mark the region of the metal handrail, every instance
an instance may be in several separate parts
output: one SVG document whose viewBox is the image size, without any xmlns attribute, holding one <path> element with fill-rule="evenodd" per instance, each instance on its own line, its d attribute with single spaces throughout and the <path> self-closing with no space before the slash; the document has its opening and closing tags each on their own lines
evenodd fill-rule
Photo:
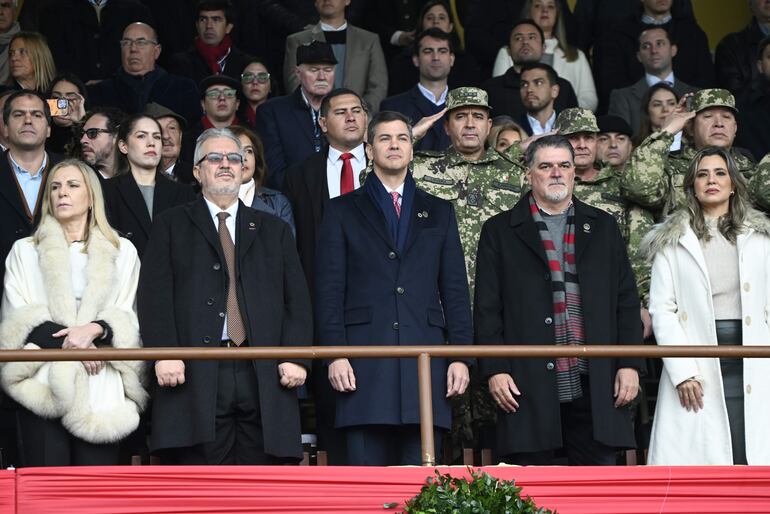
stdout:
<svg viewBox="0 0 770 514">
<path fill-rule="evenodd" d="M 770 358 L 770 346 L 715 346 L 594 345 L 428 345 L 407 346 L 322 346 L 288 347 L 200 348 L 180 347 L 115 349 L 92 349 L 75 351 L 56 349 L 24 350 L 0 350 L 0 362 L 10 362 L 128 360 L 216 360 L 293 359 L 376 358 L 418 358 L 418 375 L 420 426 L 422 450 L 422 465 L 435 466 L 435 448 L 433 434 L 430 361 L 431 357 L 470 357 L 481 358 L 504 357 L 514 358 L 559 357 L 605 358 L 618 357 L 636 357 L 659 358 L 669 357 L 744 358 Z"/>
</svg>

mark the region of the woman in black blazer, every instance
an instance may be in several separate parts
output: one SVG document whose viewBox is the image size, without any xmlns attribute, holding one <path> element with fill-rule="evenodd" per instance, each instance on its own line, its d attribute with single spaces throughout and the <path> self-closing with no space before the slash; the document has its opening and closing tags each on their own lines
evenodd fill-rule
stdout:
<svg viewBox="0 0 770 514">
<path fill-rule="evenodd" d="M 126 119 L 119 128 L 117 138 L 118 156 L 116 176 L 104 182 L 104 191 L 110 224 L 134 244 L 140 257 L 143 255 L 150 233 L 152 222 L 155 216 L 169 208 L 189 202 L 196 197 L 191 186 L 172 181 L 158 170 L 162 147 L 160 125 L 152 118 L 142 114 L 135 114 Z"/>
</svg>

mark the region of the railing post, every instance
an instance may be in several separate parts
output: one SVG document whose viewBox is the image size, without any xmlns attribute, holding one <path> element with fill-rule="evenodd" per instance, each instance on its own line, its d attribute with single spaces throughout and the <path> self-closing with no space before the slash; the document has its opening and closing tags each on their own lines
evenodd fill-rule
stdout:
<svg viewBox="0 0 770 514">
<path fill-rule="evenodd" d="M 418 376 L 420 420 L 422 459 L 422 466 L 435 466 L 435 451 L 433 421 L 431 376 L 430 357 L 430 353 L 420 353 L 418 356 Z"/>
</svg>

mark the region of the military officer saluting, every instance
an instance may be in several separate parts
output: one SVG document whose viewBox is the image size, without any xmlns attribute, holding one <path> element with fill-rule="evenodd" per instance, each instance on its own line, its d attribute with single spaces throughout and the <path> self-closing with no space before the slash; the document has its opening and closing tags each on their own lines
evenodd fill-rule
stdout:
<svg viewBox="0 0 770 514">
<path fill-rule="evenodd" d="M 486 91 L 471 87 L 462 87 L 448 91 L 446 104 L 447 108 L 444 126 L 452 145 L 444 152 L 417 152 L 413 162 L 413 175 L 418 187 L 436 196 L 450 201 L 454 204 L 465 260 L 471 296 L 472 298 L 476 253 L 482 223 L 493 215 L 512 208 L 520 198 L 524 179 L 524 168 L 484 144 L 491 128 L 490 108 Z"/>
</svg>

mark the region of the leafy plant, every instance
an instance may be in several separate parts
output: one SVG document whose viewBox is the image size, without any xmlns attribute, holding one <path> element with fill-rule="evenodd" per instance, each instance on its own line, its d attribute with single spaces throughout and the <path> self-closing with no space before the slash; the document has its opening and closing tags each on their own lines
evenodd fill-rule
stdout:
<svg viewBox="0 0 770 514">
<path fill-rule="evenodd" d="M 555 511 L 539 508 L 530 497 L 521 498 L 521 487 L 515 486 L 515 480 L 500 480 L 484 472 L 474 470 L 468 467 L 472 479 L 454 478 L 448 474 L 441 474 L 437 469 L 435 477 L 429 476 L 419 494 L 406 502 L 404 514 L 556 514 Z M 384 508 L 395 508 L 397 503 L 384 504 Z"/>
</svg>

